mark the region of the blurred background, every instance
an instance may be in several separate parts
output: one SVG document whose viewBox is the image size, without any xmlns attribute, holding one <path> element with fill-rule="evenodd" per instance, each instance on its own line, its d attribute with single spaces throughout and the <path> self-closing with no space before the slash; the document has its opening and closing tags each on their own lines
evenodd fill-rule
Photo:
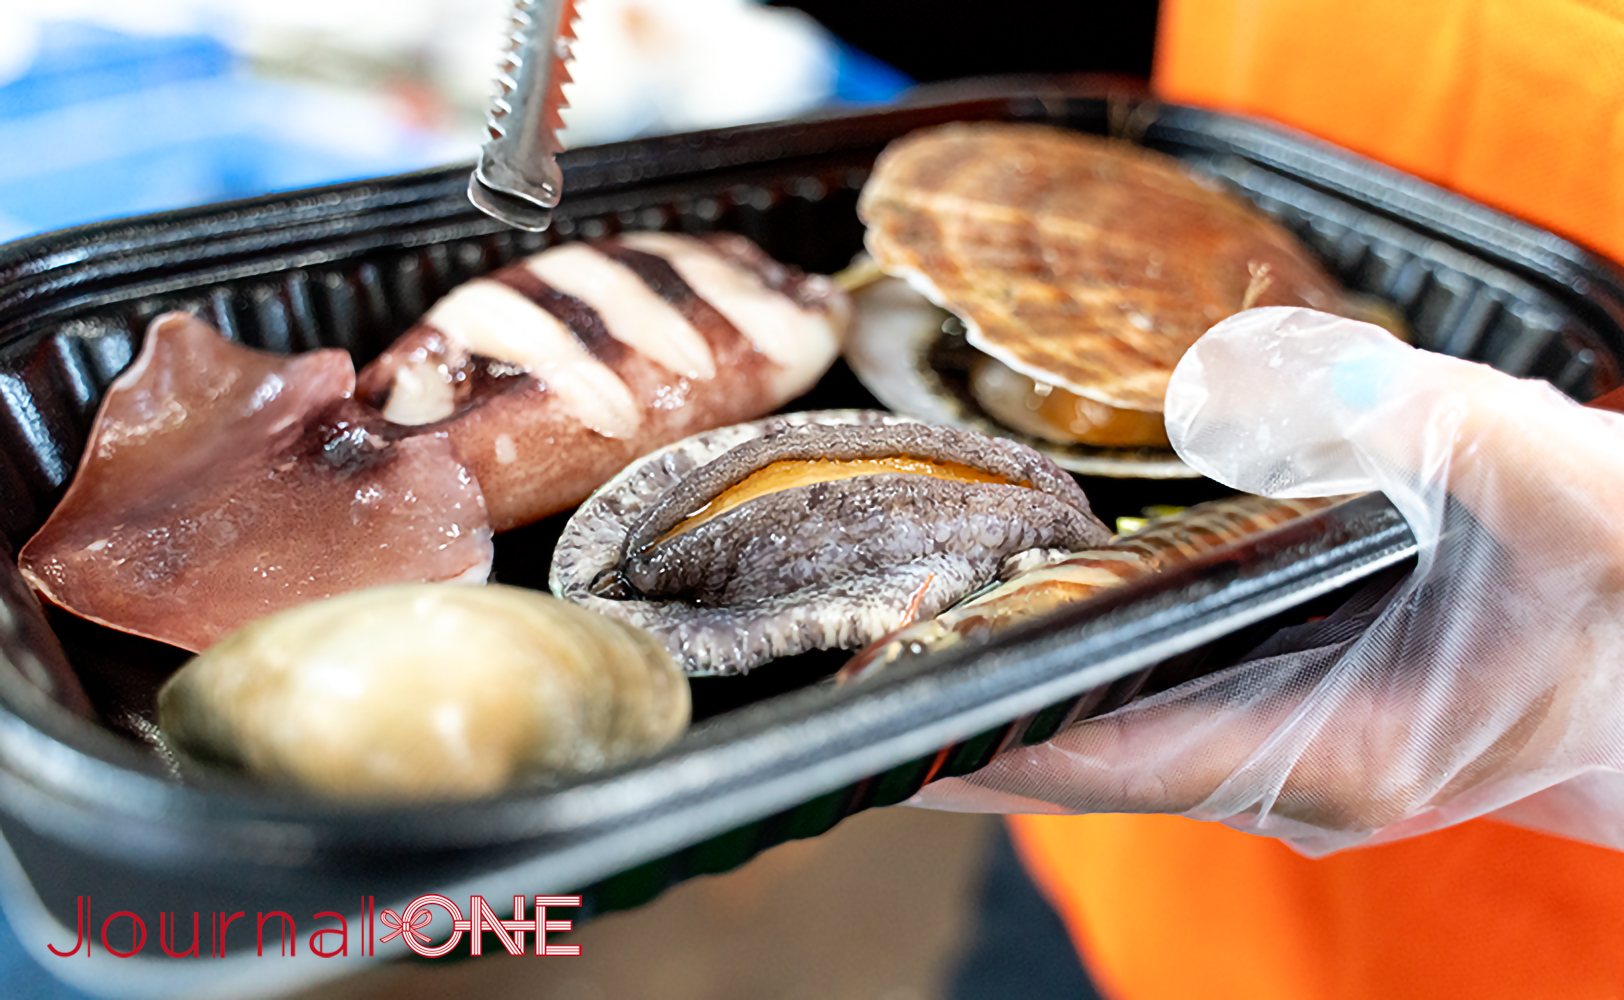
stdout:
<svg viewBox="0 0 1624 1000">
<path fill-rule="evenodd" d="M 0 241 L 86 222 L 472 160 L 483 140 L 486 103 L 511 0 L 123 0 L 118 2 L 0 0 Z M 912 83 L 989 73 L 1089 70 L 1148 75 L 1157 4 L 1010 0 L 993 10 L 969 0 L 786 0 L 773 6 L 746 0 L 582 0 L 565 143 L 578 146 L 659 133 L 780 119 L 819 109 L 890 101 Z"/>
<path fill-rule="evenodd" d="M 59 0 L 48 5 L 0 0 L 0 241 L 90 221 L 473 160 L 483 139 L 486 103 L 511 0 L 289 0 L 251 4 L 221 0 Z M 840 41 L 801 11 L 768 8 L 745 0 L 584 0 L 563 141 L 578 146 L 650 134 L 785 118 L 823 107 L 890 100 L 910 82 L 906 76 Z"/>
<path fill-rule="evenodd" d="M 84 223 L 473 160 L 483 140 L 486 103 L 511 0 L 117 0 L 0 1 L 0 242 Z M 385 967 L 302 994 L 301 999 L 443 996 L 753 1000 L 923 1000 L 948 995 L 950 979 L 976 937 L 975 907 L 998 821 L 896 808 L 860 814 L 823 838 L 778 847 L 738 871 L 687 883 L 639 911 L 605 917 L 570 935 L 584 950 L 580 959 Z M 966 0 L 758 3 L 751 0 L 582 0 L 563 141 L 570 146 L 790 117 L 818 110 L 889 102 L 915 83 L 989 73 L 1101 70 L 1148 76 L 1156 3 L 1097 4 L 1010 0 L 995 12 Z M 51 979 L 0 922 L 0 998 L 74 1000 L 83 995 Z"/>
</svg>

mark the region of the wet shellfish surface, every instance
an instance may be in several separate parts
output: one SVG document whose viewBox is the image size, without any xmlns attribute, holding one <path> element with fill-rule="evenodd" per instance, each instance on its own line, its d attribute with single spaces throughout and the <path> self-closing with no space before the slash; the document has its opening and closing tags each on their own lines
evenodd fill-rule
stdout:
<svg viewBox="0 0 1624 1000">
<path fill-rule="evenodd" d="M 1200 182 L 1174 159 L 1152 151 L 1046 126 L 984 123 L 948 125 L 912 134 L 886 148 L 859 200 L 868 249 L 886 272 L 903 278 L 966 322 L 970 344 L 1034 379 L 1115 408 L 1160 412 L 1172 368 L 1192 343 L 1212 324 L 1253 305 L 1299 305 L 1335 310 L 1341 299 L 1336 285 L 1287 231 L 1242 200 Z"/>
<path fill-rule="evenodd" d="M 1052 126 L 985 122 L 950 124 L 909 134 L 884 150 L 858 202 L 873 270 L 905 282 L 921 300 L 880 284 L 859 292 L 859 322 L 846 352 L 859 376 L 888 405 L 907 414 L 1020 437 L 1075 472 L 1119 477 L 1184 478 L 1194 475 L 1169 450 L 1161 416 L 1169 375 L 1185 351 L 1213 323 L 1252 306 L 1287 304 L 1340 311 L 1347 303 L 1336 283 L 1288 231 L 1246 202 L 1161 153 Z M 963 323 L 957 349 L 927 301 Z"/>
<path fill-rule="evenodd" d="M 650 630 L 690 674 L 741 673 L 770 659 L 812 650 L 859 647 L 913 617 L 930 617 L 998 575 L 1009 557 L 1036 548 L 1081 548 L 1109 538 L 1074 479 L 1024 445 L 875 412 L 837 411 L 787 415 L 701 434 L 654 454 L 628 469 L 582 505 L 557 543 L 551 589 L 560 596 Z M 767 486 L 713 514 L 730 491 L 765 471 Z"/>
<path fill-rule="evenodd" d="M 854 373 L 879 400 L 892 409 L 926 421 L 949 424 L 1019 441 L 1050 457 L 1061 467 L 1081 475 L 1148 479 L 1192 479 L 1200 476 L 1169 449 L 1145 447 L 1106 447 L 1048 441 L 1000 423 L 987 414 L 971 389 L 971 372 L 976 359 L 986 357 L 967 344 L 954 318 L 899 278 L 885 278 L 855 292 L 856 318 L 844 354 Z"/>
<path fill-rule="evenodd" d="M 338 800 L 397 801 L 474 798 L 525 782 L 547 781 L 600 769 L 654 752 L 682 734 L 691 713 L 688 686 L 664 649 L 642 632 L 535 592 L 514 587 L 422 584 L 375 588 L 293 608 L 242 628 L 184 666 L 159 693 L 160 727 L 183 760 L 222 764 L 268 782 Z"/>
</svg>

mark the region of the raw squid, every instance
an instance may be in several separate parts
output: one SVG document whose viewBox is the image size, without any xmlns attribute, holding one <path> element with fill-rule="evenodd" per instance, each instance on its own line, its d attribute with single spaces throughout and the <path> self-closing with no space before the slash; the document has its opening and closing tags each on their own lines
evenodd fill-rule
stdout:
<svg viewBox="0 0 1624 1000">
<path fill-rule="evenodd" d="M 565 244 L 456 288 L 360 375 L 361 394 L 393 422 L 447 431 L 484 490 L 494 529 L 502 531 L 573 506 L 635 458 L 692 433 L 760 416 L 810 388 L 834 360 L 849 322 L 849 300 L 827 280 L 774 262 L 745 238 L 725 233 L 699 238 L 666 233 L 637 233 L 601 242 Z"/>
<path fill-rule="evenodd" d="M 153 322 L 136 362 L 114 382 L 103 400 L 77 473 L 62 502 L 20 553 L 20 570 L 45 598 L 77 614 L 125 631 L 199 651 L 248 621 L 312 600 L 376 584 L 460 579 L 485 580 L 492 557 L 491 532 L 480 488 L 444 433 L 419 433 L 404 437 L 352 397 L 355 375 L 347 353 L 329 349 L 287 358 L 234 345 L 191 315 L 171 312 Z"/>
<path fill-rule="evenodd" d="M 643 233 L 597 244 L 563 245 L 455 289 L 363 373 L 361 399 L 349 357 L 332 349 L 286 359 L 234 346 L 190 315 L 170 314 L 153 323 L 137 362 L 108 390 L 79 471 L 64 500 L 20 556 L 22 571 L 45 597 L 77 615 L 196 651 L 250 620 L 315 599 L 378 584 L 486 578 L 492 558 L 491 535 L 574 505 L 635 457 L 692 432 L 764 413 L 811 387 L 836 356 L 850 313 L 846 298 L 826 280 L 775 263 L 743 237 Z"/>
</svg>

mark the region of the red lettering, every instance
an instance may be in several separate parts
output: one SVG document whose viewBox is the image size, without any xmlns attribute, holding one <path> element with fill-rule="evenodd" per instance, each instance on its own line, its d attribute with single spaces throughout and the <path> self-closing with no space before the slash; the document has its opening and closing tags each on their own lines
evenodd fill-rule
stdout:
<svg viewBox="0 0 1624 1000">
<path fill-rule="evenodd" d="M 200 941 L 199 924 L 199 914 L 194 910 L 193 941 L 189 950 L 185 952 L 178 952 L 172 949 L 176 929 L 175 924 L 169 924 L 166 919 L 170 914 L 160 913 L 160 946 L 164 953 L 171 957 L 194 957 L 198 954 Z"/>
<path fill-rule="evenodd" d="M 312 933 L 308 943 L 310 951 L 321 957 L 347 956 L 348 934 L 347 923 L 340 913 L 329 911 L 323 911 L 314 915 L 313 920 L 331 916 L 339 921 L 339 927 L 318 930 Z M 320 942 L 327 935 L 339 935 L 342 942 L 333 950 L 324 950 Z"/>
<path fill-rule="evenodd" d="M 511 950 L 512 954 L 523 955 L 526 930 L 534 930 L 540 934 L 540 925 L 534 920 L 525 920 L 526 897 L 515 894 L 513 898 L 513 906 L 514 918 L 509 921 L 503 921 L 502 925 L 506 928 L 515 932 L 515 938 L 517 950 Z"/>
<path fill-rule="evenodd" d="M 226 950 L 226 932 L 231 922 L 240 917 L 246 916 L 243 911 L 239 911 L 231 916 L 226 916 L 222 911 L 219 915 L 221 922 L 219 928 L 218 943 L 216 955 L 224 957 Z"/>
<path fill-rule="evenodd" d="M 505 950 L 512 955 L 522 955 L 524 950 L 524 929 L 532 925 L 523 919 L 524 897 L 514 897 L 516 909 L 514 921 L 501 921 L 481 895 L 473 895 L 470 900 L 470 955 L 477 956 L 482 954 L 483 931 L 487 929 L 495 933 Z M 511 936 L 506 932 L 509 928 L 517 930 L 517 934 Z"/>
<path fill-rule="evenodd" d="M 145 943 L 147 932 L 144 922 L 139 916 L 129 911 L 117 911 L 104 920 L 101 937 L 105 949 L 110 953 L 119 957 L 130 957 L 141 951 Z M 120 916 L 129 916 L 133 922 L 132 927 L 132 949 L 128 952 L 118 950 L 109 944 L 107 938 L 108 926 Z"/>
<path fill-rule="evenodd" d="M 77 896 L 76 901 L 77 929 L 77 936 L 74 948 L 69 951 L 60 951 L 48 942 L 47 946 L 51 953 L 59 957 L 66 957 L 77 953 L 82 945 L 85 945 L 86 931 L 86 914 L 85 910 L 86 900 L 84 896 Z"/>
<path fill-rule="evenodd" d="M 536 930 L 536 955 L 561 956 L 578 956 L 580 952 L 580 945 L 551 945 L 545 943 L 545 936 L 548 931 L 571 931 L 573 926 L 572 921 L 566 920 L 546 920 L 545 908 L 549 906 L 579 907 L 581 903 L 581 895 L 572 896 L 536 896 L 534 923 Z"/>
<path fill-rule="evenodd" d="M 292 916 L 279 910 L 268 913 L 258 913 L 256 929 L 257 941 L 257 954 L 263 956 L 263 928 L 266 921 L 271 918 L 281 918 L 281 953 L 288 958 L 296 955 L 296 926 Z"/>
<path fill-rule="evenodd" d="M 471 927 L 470 921 L 464 919 L 460 908 L 448 898 L 438 894 L 421 896 L 413 901 L 399 919 L 399 932 L 413 952 L 426 957 L 437 957 L 448 953 L 460 942 L 463 932 Z M 419 915 L 433 919 L 426 911 L 432 906 L 443 908 L 452 918 L 452 933 L 444 943 L 433 947 L 417 942 L 420 935 L 427 941 L 427 936 L 415 932 L 427 922 L 418 920 Z"/>
</svg>

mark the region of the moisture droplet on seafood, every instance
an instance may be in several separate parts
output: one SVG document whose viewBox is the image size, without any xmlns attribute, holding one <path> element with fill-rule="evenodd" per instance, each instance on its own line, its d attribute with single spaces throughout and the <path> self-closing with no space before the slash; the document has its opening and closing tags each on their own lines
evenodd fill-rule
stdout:
<svg viewBox="0 0 1624 1000">
<path fill-rule="evenodd" d="M 663 642 L 688 674 L 739 674 L 774 658 L 816 649 L 859 647 L 915 618 L 929 618 L 998 576 L 1008 558 L 1032 549 L 1076 549 L 1101 544 L 1110 537 L 1075 481 L 1046 458 L 1021 444 L 873 412 L 797 413 L 701 434 L 653 454 L 628 469 L 583 504 L 560 537 L 552 569 L 552 588 L 557 595 L 645 628 Z"/>
</svg>

